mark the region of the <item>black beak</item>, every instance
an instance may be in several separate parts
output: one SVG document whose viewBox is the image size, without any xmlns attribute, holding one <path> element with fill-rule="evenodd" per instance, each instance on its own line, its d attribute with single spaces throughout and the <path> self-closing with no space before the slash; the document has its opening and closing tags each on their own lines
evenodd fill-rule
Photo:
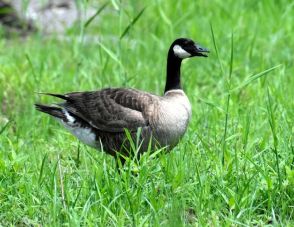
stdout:
<svg viewBox="0 0 294 227">
<path fill-rule="evenodd" d="M 208 57 L 205 53 L 209 53 L 209 50 L 208 49 L 203 47 L 198 44 L 195 44 L 194 48 L 195 46 L 195 48 L 193 52 L 193 56 L 197 56 Z"/>
</svg>

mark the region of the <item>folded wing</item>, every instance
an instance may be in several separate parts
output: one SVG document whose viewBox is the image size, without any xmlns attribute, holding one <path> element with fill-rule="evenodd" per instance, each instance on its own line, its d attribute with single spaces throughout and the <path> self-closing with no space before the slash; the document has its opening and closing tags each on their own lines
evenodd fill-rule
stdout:
<svg viewBox="0 0 294 227">
<path fill-rule="evenodd" d="M 67 100 L 59 105 L 70 113 L 80 118 L 88 123 L 93 127 L 99 130 L 107 132 L 123 132 L 126 127 L 129 131 L 134 131 L 141 127 L 149 126 L 148 108 L 157 101 L 157 97 L 150 94 L 133 89 L 115 88 L 109 88 L 98 91 L 88 92 L 78 92 L 70 93 L 63 95 L 49 94 Z"/>
</svg>

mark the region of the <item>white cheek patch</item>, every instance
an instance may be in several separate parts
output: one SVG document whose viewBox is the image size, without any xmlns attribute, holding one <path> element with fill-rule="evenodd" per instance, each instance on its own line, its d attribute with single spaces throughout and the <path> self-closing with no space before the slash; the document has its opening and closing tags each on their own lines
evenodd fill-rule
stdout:
<svg viewBox="0 0 294 227">
<path fill-rule="evenodd" d="M 173 48 L 174 54 L 178 57 L 182 59 L 187 58 L 191 56 L 191 54 L 184 50 L 181 46 L 177 45 L 176 44 Z"/>
</svg>

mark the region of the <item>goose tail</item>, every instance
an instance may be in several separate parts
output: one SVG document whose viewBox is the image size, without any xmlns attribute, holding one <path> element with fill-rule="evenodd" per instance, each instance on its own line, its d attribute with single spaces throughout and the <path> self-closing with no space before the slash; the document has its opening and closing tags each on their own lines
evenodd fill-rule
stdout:
<svg viewBox="0 0 294 227">
<path fill-rule="evenodd" d="M 35 104 L 35 107 L 38 111 L 43 112 L 57 118 L 62 120 L 66 120 L 66 118 L 61 108 L 54 106 L 39 104 Z"/>
<path fill-rule="evenodd" d="M 42 95 L 44 95 L 56 97 L 67 101 L 71 101 L 70 97 L 69 96 L 65 94 L 66 95 L 60 94 L 51 93 L 43 92 L 37 92 L 37 94 Z"/>
</svg>

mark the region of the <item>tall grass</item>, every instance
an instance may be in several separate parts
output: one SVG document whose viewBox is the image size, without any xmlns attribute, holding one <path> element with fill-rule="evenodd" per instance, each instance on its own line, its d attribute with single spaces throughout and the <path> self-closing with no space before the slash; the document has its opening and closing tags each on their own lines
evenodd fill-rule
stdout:
<svg viewBox="0 0 294 227">
<path fill-rule="evenodd" d="M 215 0 L 211 1 L 154 1 L 148 4 L 141 1 L 114 1 L 97 4 L 96 14 L 83 20 L 74 28 L 68 31 L 65 39 L 61 40 L 54 37 L 43 37 L 38 34 L 26 39 L 0 40 L 0 133 L 0 224 L 5 225 L 47 225 L 51 226 L 68 225 L 130 226 L 239 225 L 293 225 L 294 187 L 294 148 L 293 143 L 294 95 L 293 62 L 292 51 L 294 47 L 293 36 L 294 4 L 290 1 L 232 1 Z M 137 165 L 130 162 L 130 166 L 120 173 L 116 171 L 115 161 L 105 154 L 92 149 L 80 143 L 52 119 L 34 110 L 33 103 L 41 101 L 47 103 L 57 101 L 48 97 L 39 97 L 35 92 L 69 92 L 122 86 L 133 87 L 159 94 L 163 94 L 167 51 L 171 42 L 178 37 L 190 37 L 211 50 L 210 57 L 187 60 L 182 67 L 183 85 L 193 107 L 193 117 L 187 133 L 177 147 L 169 154 L 159 151 L 152 157 L 147 153 Z"/>
</svg>

